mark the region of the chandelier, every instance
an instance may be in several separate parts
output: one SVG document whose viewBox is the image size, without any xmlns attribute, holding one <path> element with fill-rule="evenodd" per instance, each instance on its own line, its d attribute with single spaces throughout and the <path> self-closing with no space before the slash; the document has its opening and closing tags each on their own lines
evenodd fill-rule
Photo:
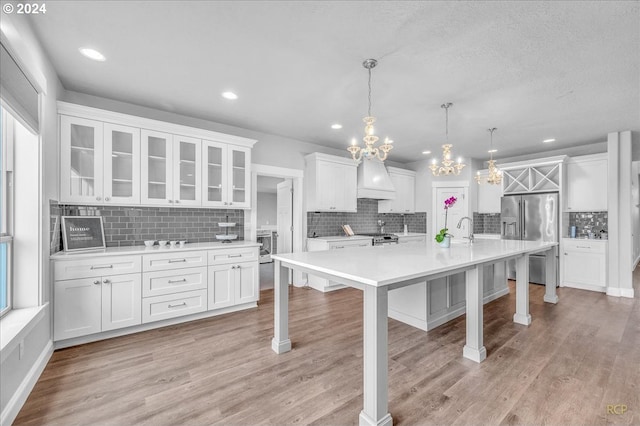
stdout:
<svg viewBox="0 0 640 426">
<path fill-rule="evenodd" d="M 363 118 L 365 125 L 365 133 L 363 140 L 365 145 L 364 148 L 359 147 L 355 138 L 353 139 L 351 144 L 347 149 L 351 154 L 353 159 L 358 161 L 363 157 L 367 159 L 377 158 L 382 161 L 384 161 L 393 147 L 393 141 L 386 137 L 384 143 L 378 147 L 373 146 L 380 139 L 374 133 L 373 123 L 377 120 L 371 114 L 371 71 L 377 64 L 377 60 L 373 59 L 368 59 L 363 62 L 363 67 L 368 70 L 368 112 L 367 116 Z"/>
<path fill-rule="evenodd" d="M 448 109 L 454 104 L 450 103 L 441 104 L 441 108 L 445 109 L 446 119 L 446 144 L 442 145 L 443 151 L 442 162 L 440 166 L 435 158 L 432 161 L 430 168 L 434 176 L 449 175 L 459 175 L 461 171 L 465 166 L 462 162 L 461 158 L 458 158 L 457 163 L 453 161 L 451 151 L 452 145 L 448 143 Z"/>
<path fill-rule="evenodd" d="M 493 132 L 498 128 L 492 128 L 488 129 L 491 135 L 491 143 L 489 152 L 490 154 L 490 159 L 488 162 L 488 175 L 484 176 L 481 176 L 479 171 L 475 178 L 479 185 L 485 183 L 498 185 L 502 183 L 502 178 L 503 174 L 501 170 L 496 166 L 495 161 L 492 157 L 493 153 L 497 151 L 493 147 Z"/>
</svg>

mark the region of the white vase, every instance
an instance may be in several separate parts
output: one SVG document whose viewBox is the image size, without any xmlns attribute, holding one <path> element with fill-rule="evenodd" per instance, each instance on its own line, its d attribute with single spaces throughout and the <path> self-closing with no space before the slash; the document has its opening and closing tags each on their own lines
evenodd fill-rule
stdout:
<svg viewBox="0 0 640 426">
<path fill-rule="evenodd" d="M 438 243 L 440 247 L 444 248 L 448 248 L 450 247 L 451 237 L 447 235 L 447 236 L 444 237 L 443 241 Z"/>
</svg>

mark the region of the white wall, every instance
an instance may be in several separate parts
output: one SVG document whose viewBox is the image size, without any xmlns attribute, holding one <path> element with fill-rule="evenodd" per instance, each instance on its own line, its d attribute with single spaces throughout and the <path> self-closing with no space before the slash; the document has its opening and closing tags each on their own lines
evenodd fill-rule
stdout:
<svg viewBox="0 0 640 426">
<path fill-rule="evenodd" d="M 277 224 L 277 194 L 271 193 L 257 192 L 257 219 L 256 228 L 259 229 L 264 225 L 269 225 L 273 226 Z"/>
<path fill-rule="evenodd" d="M 0 28 L 2 39 L 25 72 L 36 79 L 44 93 L 41 97 L 40 108 L 40 142 L 37 163 L 41 164 L 37 183 L 40 212 L 39 219 L 41 223 L 32 223 L 33 228 L 39 229 L 39 249 L 33 250 L 29 257 L 32 269 L 37 269 L 36 282 L 15 282 L 14 286 L 35 286 L 35 292 L 27 292 L 27 297 L 20 289 L 17 293 L 17 306 L 26 306 L 35 303 L 43 305 L 50 301 L 51 287 L 51 279 L 49 271 L 49 199 L 58 199 L 58 152 L 57 99 L 63 88 L 47 56 L 40 46 L 30 25 L 23 15 L 3 13 Z M 0 408 L 3 422 L 11 423 L 31 389 L 43 363 L 47 362 L 51 348 L 51 312 L 48 305 L 42 316 L 35 322 L 30 324 L 29 330 L 22 337 L 24 352 L 20 357 L 18 344 L 9 345 L 3 349 L 0 371 L 2 379 L 0 383 Z"/>
<path fill-rule="evenodd" d="M 632 254 L 634 269 L 640 261 L 640 161 L 634 161 L 632 164 L 632 183 L 631 212 L 631 218 L 633 237 L 633 247 Z"/>
</svg>

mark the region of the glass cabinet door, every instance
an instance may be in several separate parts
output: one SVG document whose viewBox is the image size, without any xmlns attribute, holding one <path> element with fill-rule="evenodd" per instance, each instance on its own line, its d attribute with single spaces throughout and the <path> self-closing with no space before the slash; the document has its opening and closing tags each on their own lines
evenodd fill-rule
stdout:
<svg viewBox="0 0 640 426">
<path fill-rule="evenodd" d="M 230 187 L 230 206 L 237 208 L 245 208 L 250 207 L 250 172 L 249 168 L 250 162 L 250 149 L 246 148 L 229 146 L 228 152 Z"/>
<path fill-rule="evenodd" d="M 201 141 L 197 139 L 180 136 L 174 136 L 174 203 L 184 205 L 200 205 L 201 195 Z"/>
<path fill-rule="evenodd" d="M 104 199 L 106 203 L 129 204 L 136 204 L 140 202 L 140 129 L 104 123 Z"/>
<path fill-rule="evenodd" d="M 100 122 L 62 115 L 60 119 L 61 129 L 61 201 L 74 202 L 103 203 L 103 124 Z"/>
<path fill-rule="evenodd" d="M 172 147 L 173 135 L 146 130 L 142 130 L 141 135 L 141 199 L 143 204 L 173 204 L 173 175 L 172 171 L 173 167 L 172 158 L 173 154 Z"/>
<path fill-rule="evenodd" d="M 228 202 L 226 194 L 227 188 L 227 182 L 226 145 L 216 142 L 203 140 L 203 148 L 204 168 L 202 178 L 203 183 L 202 202 L 203 206 L 221 206 Z"/>
</svg>

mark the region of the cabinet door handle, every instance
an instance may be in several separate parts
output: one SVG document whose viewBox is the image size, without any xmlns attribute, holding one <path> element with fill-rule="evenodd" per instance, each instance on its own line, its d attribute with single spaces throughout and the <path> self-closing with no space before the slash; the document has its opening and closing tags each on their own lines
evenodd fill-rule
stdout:
<svg viewBox="0 0 640 426">
<path fill-rule="evenodd" d="M 173 304 L 175 305 L 170 304 L 169 303 L 168 308 L 173 308 L 182 306 L 186 306 L 188 304 L 185 302 L 183 302 L 179 304 Z"/>
<path fill-rule="evenodd" d="M 99 285 L 100 283 L 100 281 L 98 280 L 94 280 L 93 284 L 95 285 Z"/>
<path fill-rule="evenodd" d="M 103 283 L 107 284 L 111 282 L 107 279 L 105 279 L 104 278 Z"/>
<path fill-rule="evenodd" d="M 187 279 L 185 278 L 178 280 L 168 280 L 168 283 L 172 284 L 173 283 L 187 282 Z"/>
<path fill-rule="evenodd" d="M 91 270 L 102 269 L 109 269 L 113 268 L 113 265 L 108 265 L 104 266 L 91 266 L 90 268 Z"/>
<path fill-rule="evenodd" d="M 591 249 L 591 246 L 576 246 L 576 248 L 587 249 Z"/>
<path fill-rule="evenodd" d="M 97 196 L 96 199 L 98 201 L 102 200 L 101 199 L 101 197 Z"/>
<path fill-rule="evenodd" d="M 105 201 L 110 201 L 110 197 L 105 197 Z"/>
<path fill-rule="evenodd" d="M 341 249 L 345 248 L 345 246 L 334 246 L 335 249 Z"/>
<path fill-rule="evenodd" d="M 173 203 L 173 200 L 168 200 L 169 203 Z"/>
<path fill-rule="evenodd" d="M 180 203 L 180 200 L 175 200 L 175 203 Z"/>
<path fill-rule="evenodd" d="M 237 266 L 233 265 L 232 264 L 231 269 L 236 269 L 236 267 Z"/>
<path fill-rule="evenodd" d="M 228 205 L 228 203 L 226 202 L 222 203 L 225 205 Z"/>
<path fill-rule="evenodd" d="M 232 255 L 228 255 L 229 258 L 233 258 L 242 257 L 242 254 L 236 254 Z"/>
<path fill-rule="evenodd" d="M 564 254 L 565 256 L 569 254 L 567 253 L 566 251 Z"/>
<path fill-rule="evenodd" d="M 184 259 L 172 259 L 168 260 L 168 263 L 179 263 L 186 262 L 186 259 L 182 258 Z"/>
</svg>

